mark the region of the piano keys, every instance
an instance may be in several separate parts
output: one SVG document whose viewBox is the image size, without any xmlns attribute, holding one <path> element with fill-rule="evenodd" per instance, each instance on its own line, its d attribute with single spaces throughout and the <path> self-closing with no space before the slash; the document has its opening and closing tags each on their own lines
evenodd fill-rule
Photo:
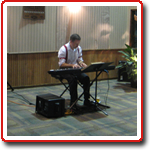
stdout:
<svg viewBox="0 0 150 150">
<path fill-rule="evenodd" d="M 101 71 L 110 70 L 114 70 L 115 68 L 115 66 L 108 66 L 112 63 L 114 62 L 110 62 L 108 63 L 93 63 L 87 67 L 85 68 L 65 68 L 55 69 L 55 70 L 53 69 L 49 70 L 48 73 L 54 76 L 56 75 L 69 74 L 83 73 L 84 71 L 84 73 L 89 72 Z"/>
<path fill-rule="evenodd" d="M 64 68 L 62 69 L 57 69 L 54 70 L 52 69 L 47 72 L 52 75 L 56 75 L 69 74 L 81 73 L 81 68 Z"/>
</svg>

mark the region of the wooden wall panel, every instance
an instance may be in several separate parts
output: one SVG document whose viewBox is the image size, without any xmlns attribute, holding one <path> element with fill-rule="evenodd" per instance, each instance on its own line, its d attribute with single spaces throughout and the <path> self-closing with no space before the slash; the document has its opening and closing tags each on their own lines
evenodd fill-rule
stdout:
<svg viewBox="0 0 150 150">
<path fill-rule="evenodd" d="M 7 57 L 7 81 L 14 87 L 19 87 L 36 86 L 45 85 L 56 84 L 60 83 L 59 81 L 52 77 L 46 72 L 51 69 L 55 69 L 59 68 L 58 63 L 57 52 L 50 52 L 48 53 L 40 53 L 20 54 L 8 54 Z M 118 50 L 86 50 L 88 51 L 83 51 L 83 57 L 84 61 L 88 66 L 92 62 L 96 62 L 100 61 L 107 62 L 115 62 L 111 65 L 117 65 L 119 60 L 123 60 L 121 56 L 118 52 Z M 117 70 L 113 70 L 109 72 L 109 78 L 117 78 Z M 106 73 L 102 73 L 99 78 L 100 79 L 106 79 L 107 77 Z M 93 79 L 95 75 L 94 73 L 87 73 L 91 79 Z"/>
</svg>

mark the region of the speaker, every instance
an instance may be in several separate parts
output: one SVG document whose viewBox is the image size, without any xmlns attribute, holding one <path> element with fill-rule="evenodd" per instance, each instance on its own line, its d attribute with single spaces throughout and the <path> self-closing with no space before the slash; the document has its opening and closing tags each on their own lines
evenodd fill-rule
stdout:
<svg viewBox="0 0 150 150">
<path fill-rule="evenodd" d="M 65 112 L 65 99 L 61 97 L 51 94 L 46 94 L 42 95 L 37 95 L 36 98 L 36 113 L 42 114 L 44 116 L 49 118 L 52 117 L 59 117 L 64 116 Z"/>
<path fill-rule="evenodd" d="M 124 68 L 119 68 L 118 71 L 118 81 L 128 81 L 128 75 L 126 71 L 126 67 L 122 67 Z M 124 61 L 119 61 L 119 64 L 124 64 L 126 62 Z"/>
</svg>

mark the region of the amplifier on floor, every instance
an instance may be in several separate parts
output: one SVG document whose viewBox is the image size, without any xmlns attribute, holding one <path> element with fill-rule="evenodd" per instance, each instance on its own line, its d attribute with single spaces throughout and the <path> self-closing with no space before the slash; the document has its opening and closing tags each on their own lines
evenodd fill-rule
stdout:
<svg viewBox="0 0 150 150">
<path fill-rule="evenodd" d="M 118 81 L 128 81 L 128 75 L 126 71 L 126 66 L 122 68 L 119 68 L 118 71 Z M 127 61 L 119 61 L 119 64 L 123 64 Z"/>
<path fill-rule="evenodd" d="M 59 117 L 64 116 L 65 112 L 65 99 L 61 97 L 51 94 L 45 94 L 43 95 L 37 95 L 36 100 L 36 113 L 42 114 L 43 115 L 47 117 Z"/>
</svg>

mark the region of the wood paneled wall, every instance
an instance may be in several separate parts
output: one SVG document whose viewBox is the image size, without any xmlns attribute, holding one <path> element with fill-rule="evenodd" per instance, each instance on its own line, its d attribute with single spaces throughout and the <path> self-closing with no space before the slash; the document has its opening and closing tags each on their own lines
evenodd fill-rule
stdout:
<svg viewBox="0 0 150 150">
<path fill-rule="evenodd" d="M 56 84 L 60 83 L 59 81 L 52 77 L 46 72 L 51 69 L 55 69 L 59 68 L 58 63 L 57 52 L 52 52 L 46 53 L 48 52 L 45 53 L 38 53 L 18 54 L 7 54 L 7 81 L 14 87 L 21 87 L 34 86 L 45 85 Z M 107 62 L 115 62 L 111 65 L 117 65 L 119 60 L 123 60 L 121 56 L 118 52 L 118 50 L 85 50 L 87 51 L 83 51 L 83 57 L 84 61 L 88 66 L 92 62 L 96 62 L 100 61 Z M 117 71 L 116 69 L 109 72 L 109 78 L 117 78 Z M 103 79 L 107 78 L 107 77 L 106 73 L 102 73 L 99 78 L 99 79 Z M 94 79 L 94 74 L 92 73 L 88 73 L 90 79 Z"/>
</svg>

